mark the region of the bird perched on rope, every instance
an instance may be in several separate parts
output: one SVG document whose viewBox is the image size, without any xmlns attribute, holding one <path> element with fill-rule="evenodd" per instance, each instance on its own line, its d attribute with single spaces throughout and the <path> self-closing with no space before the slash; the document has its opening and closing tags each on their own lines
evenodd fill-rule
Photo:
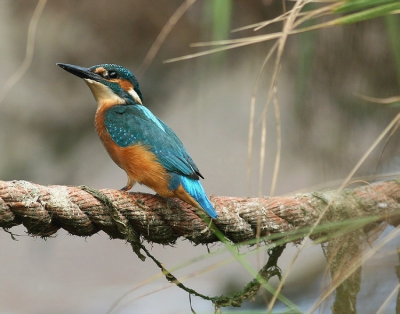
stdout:
<svg viewBox="0 0 400 314">
<path fill-rule="evenodd" d="M 95 117 L 95 128 L 102 142 L 113 161 L 126 172 L 128 179 L 126 186 L 122 190 L 129 191 L 136 182 L 146 185 L 164 197 L 176 197 L 198 208 L 203 209 L 211 218 L 217 218 L 217 214 L 206 194 L 199 180 L 200 177 L 204 179 L 199 170 L 172 129 L 154 115 L 143 104 L 143 99 L 136 77 L 128 70 L 118 65 L 112 64 L 101 64 L 87 68 L 61 63 L 56 64 L 63 69 L 85 80 L 96 100 L 98 105 Z"/>
</svg>

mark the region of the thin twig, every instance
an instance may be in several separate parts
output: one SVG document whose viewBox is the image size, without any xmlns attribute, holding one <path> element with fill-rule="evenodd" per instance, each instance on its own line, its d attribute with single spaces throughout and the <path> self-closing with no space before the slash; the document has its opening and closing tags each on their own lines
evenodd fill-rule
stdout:
<svg viewBox="0 0 400 314">
<path fill-rule="evenodd" d="M 144 59 L 138 71 L 138 77 L 140 78 L 144 73 L 153 60 L 155 56 L 161 47 L 166 38 L 172 29 L 187 10 L 194 4 L 196 0 L 185 0 L 174 13 L 169 19 L 153 43 L 150 49 Z"/>
<path fill-rule="evenodd" d="M 31 65 L 34 53 L 35 46 L 36 32 L 38 24 L 45 6 L 48 0 L 39 0 L 37 4 L 29 25 L 25 57 L 22 63 L 18 69 L 12 74 L 4 84 L 0 90 L 0 104 L 11 89 L 23 76 L 27 71 Z"/>
</svg>

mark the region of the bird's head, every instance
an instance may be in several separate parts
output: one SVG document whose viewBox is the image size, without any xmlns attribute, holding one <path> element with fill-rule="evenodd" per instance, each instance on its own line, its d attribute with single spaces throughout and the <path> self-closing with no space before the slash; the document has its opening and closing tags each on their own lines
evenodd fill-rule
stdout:
<svg viewBox="0 0 400 314">
<path fill-rule="evenodd" d="M 88 68 L 67 64 L 57 63 L 58 66 L 71 73 L 81 78 L 83 78 L 91 90 L 95 98 L 99 105 L 104 103 L 113 104 L 143 104 L 143 99 L 139 88 L 139 84 L 135 76 L 128 70 L 116 64 L 102 64 L 93 66 Z"/>
</svg>

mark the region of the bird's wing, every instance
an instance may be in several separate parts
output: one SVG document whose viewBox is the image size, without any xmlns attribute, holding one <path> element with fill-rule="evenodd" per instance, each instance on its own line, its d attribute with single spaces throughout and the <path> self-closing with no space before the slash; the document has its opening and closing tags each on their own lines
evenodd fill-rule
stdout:
<svg viewBox="0 0 400 314">
<path fill-rule="evenodd" d="M 170 172 L 174 172 L 197 180 L 201 175 L 197 167 L 187 152 L 182 143 L 173 131 L 163 122 L 156 117 L 145 107 L 141 105 L 121 105 L 112 107 L 105 112 L 105 126 L 111 137 L 116 144 L 122 147 L 126 147 L 136 144 L 141 144 L 147 146 L 149 150 L 155 154 L 163 166 Z"/>
</svg>

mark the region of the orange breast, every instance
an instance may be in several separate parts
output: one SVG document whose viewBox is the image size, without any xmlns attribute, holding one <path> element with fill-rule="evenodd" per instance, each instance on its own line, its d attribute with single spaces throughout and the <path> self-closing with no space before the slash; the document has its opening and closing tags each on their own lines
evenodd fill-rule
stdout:
<svg viewBox="0 0 400 314">
<path fill-rule="evenodd" d="M 120 147 L 113 141 L 104 125 L 104 112 L 111 107 L 104 104 L 98 107 L 95 118 L 95 124 L 96 130 L 103 144 L 113 161 L 126 172 L 128 176 L 138 183 L 148 186 L 162 196 L 167 197 L 172 197 L 173 193 L 168 189 L 169 183 L 169 174 L 165 169 L 158 161 L 157 157 L 144 145 L 134 145 L 127 147 Z"/>
</svg>

